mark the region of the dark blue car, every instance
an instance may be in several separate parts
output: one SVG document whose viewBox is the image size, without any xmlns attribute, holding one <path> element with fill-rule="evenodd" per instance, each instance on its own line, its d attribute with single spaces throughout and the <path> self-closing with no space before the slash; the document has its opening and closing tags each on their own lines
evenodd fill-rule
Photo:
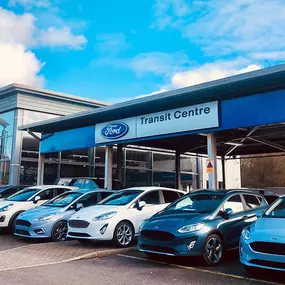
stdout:
<svg viewBox="0 0 285 285">
<path fill-rule="evenodd" d="M 223 190 L 217 191 L 201 190 L 184 196 L 171 204 L 165 209 L 151 217 L 150 219 L 143 221 L 140 227 L 138 243 L 138 250 L 143 252 L 152 257 L 156 255 L 181 256 L 202 256 L 208 265 L 216 265 L 221 261 L 226 251 L 238 248 L 240 236 L 242 229 L 252 223 L 257 219 L 256 214 L 261 211 L 267 209 L 268 205 L 265 199 L 261 196 L 252 192 L 243 190 Z"/>
</svg>

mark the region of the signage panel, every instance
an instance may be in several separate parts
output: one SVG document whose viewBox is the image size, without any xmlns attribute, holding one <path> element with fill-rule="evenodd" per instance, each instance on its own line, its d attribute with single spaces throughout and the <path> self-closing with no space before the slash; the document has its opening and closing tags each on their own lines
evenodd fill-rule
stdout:
<svg viewBox="0 0 285 285">
<path fill-rule="evenodd" d="M 154 113 L 129 118 L 115 121 L 97 124 L 95 130 L 95 136 L 96 144 L 114 142 L 124 140 L 134 139 L 152 136 L 163 135 L 210 128 L 219 127 L 218 102 L 210 102 L 201 104 Z"/>
</svg>

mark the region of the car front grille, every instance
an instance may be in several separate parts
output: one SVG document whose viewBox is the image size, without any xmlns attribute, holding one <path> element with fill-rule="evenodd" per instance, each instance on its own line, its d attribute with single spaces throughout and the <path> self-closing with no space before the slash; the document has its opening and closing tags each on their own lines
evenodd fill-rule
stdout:
<svg viewBox="0 0 285 285">
<path fill-rule="evenodd" d="M 24 226 L 29 227 L 31 226 L 31 223 L 25 220 L 17 219 L 16 221 L 16 225 Z"/>
<path fill-rule="evenodd" d="M 285 269 L 285 263 L 277 262 L 276 262 L 261 260 L 254 259 L 249 262 L 256 265 L 257 265 L 273 268 Z"/>
<path fill-rule="evenodd" d="M 15 230 L 15 233 L 20 235 L 29 236 L 30 236 L 30 233 L 28 231 L 24 230 L 17 230 L 19 229 Z"/>
<path fill-rule="evenodd" d="M 68 235 L 76 237 L 90 237 L 90 235 L 86 233 L 71 232 L 69 232 Z"/>
<path fill-rule="evenodd" d="M 172 234 L 168 232 L 163 231 L 149 230 L 143 230 L 141 233 L 142 237 L 146 239 L 152 240 L 165 241 L 169 241 L 173 240 L 175 236 Z"/>
<path fill-rule="evenodd" d="M 69 222 L 69 226 L 75 228 L 87 228 L 90 224 L 89 222 L 82 220 L 70 220 Z"/>
<path fill-rule="evenodd" d="M 285 257 L 285 244 L 280 243 L 266 242 L 254 242 L 250 244 L 250 246 L 254 251 L 262 253 L 278 255 L 284 255 Z"/>
<path fill-rule="evenodd" d="M 141 250 L 151 251 L 153 252 L 169 254 L 174 255 L 176 251 L 173 249 L 169 247 L 160 246 L 156 246 L 152 245 L 143 244 L 140 246 Z"/>
</svg>

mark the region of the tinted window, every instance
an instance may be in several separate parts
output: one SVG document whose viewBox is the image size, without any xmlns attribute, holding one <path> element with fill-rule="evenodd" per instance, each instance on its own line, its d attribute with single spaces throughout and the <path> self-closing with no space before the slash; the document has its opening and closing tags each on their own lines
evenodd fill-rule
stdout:
<svg viewBox="0 0 285 285">
<path fill-rule="evenodd" d="M 31 189 L 26 189 L 19 192 L 15 194 L 8 198 L 6 199 L 9 201 L 26 201 L 39 191 L 41 189 L 35 188 L 29 188 Z"/>
<path fill-rule="evenodd" d="M 180 197 L 179 193 L 172 191 L 168 191 L 164 190 L 163 192 L 165 203 L 170 203 L 174 201 Z"/>
<path fill-rule="evenodd" d="M 229 209 L 227 208 L 232 209 L 233 213 L 237 213 L 243 211 L 244 209 L 242 201 L 240 195 L 234 195 L 225 202 L 224 206 L 224 210 Z"/>
<path fill-rule="evenodd" d="M 46 190 L 45 190 L 39 193 L 40 194 L 36 195 L 41 197 L 40 201 L 41 200 L 49 200 L 53 198 L 54 196 L 54 189 L 48 189 Z"/>
<path fill-rule="evenodd" d="M 93 181 L 91 180 L 85 180 L 85 184 L 84 189 L 90 189 L 88 190 L 98 189 L 98 185 Z"/>
<path fill-rule="evenodd" d="M 100 192 L 101 197 L 101 201 L 102 200 L 106 198 L 112 194 L 114 193 L 110 192 Z"/>
<path fill-rule="evenodd" d="M 251 209 L 255 208 L 259 206 L 260 206 L 261 203 L 260 202 L 257 198 L 256 196 L 252 195 L 243 194 L 243 196 L 245 200 L 247 206 Z"/>
<path fill-rule="evenodd" d="M 285 199 L 283 198 L 281 198 L 272 205 L 265 214 L 265 217 L 280 218 L 285 218 Z"/>
<path fill-rule="evenodd" d="M 61 195 L 62 194 L 69 190 L 70 189 L 59 188 L 54 189 L 56 190 L 56 192 L 55 196 Z"/>
<path fill-rule="evenodd" d="M 16 193 L 18 189 L 16 188 L 9 188 L 3 191 L 1 191 L 0 196 L 0 198 L 6 198 Z"/>
<path fill-rule="evenodd" d="M 148 204 L 155 205 L 160 204 L 159 193 L 159 191 L 152 191 L 146 194 L 142 197 L 141 196 L 140 201 L 145 201 L 147 205 Z"/>
<path fill-rule="evenodd" d="M 221 203 L 224 198 L 224 195 L 216 194 L 203 194 L 205 193 L 195 194 L 196 193 L 185 196 L 184 196 L 170 205 L 166 210 L 185 211 L 207 213 L 213 212 Z"/>
<path fill-rule="evenodd" d="M 45 206 L 56 207 L 65 207 L 72 203 L 74 201 L 82 195 L 81 193 L 71 192 L 67 193 L 65 193 L 58 197 L 44 204 Z"/>
<path fill-rule="evenodd" d="M 99 203 L 101 205 L 126 205 L 133 201 L 136 197 L 140 195 L 143 191 L 139 190 L 123 190 L 108 197 L 104 200 Z"/>
<path fill-rule="evenodd" d="M 79 199 L 77 203 L 82 203 L 83 205 L 83 207 L 87 207 L 95 205 L 99 202 L 98 201 L 97 193 L 92 193 L 88 194 Z"/>
</svg>

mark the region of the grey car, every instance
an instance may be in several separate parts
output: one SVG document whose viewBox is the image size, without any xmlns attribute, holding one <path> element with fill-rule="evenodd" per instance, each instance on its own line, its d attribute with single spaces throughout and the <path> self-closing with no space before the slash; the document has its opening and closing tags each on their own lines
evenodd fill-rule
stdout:
<svg viewBox="0 0 285 285">
<path fill-rule="evenodd" d="M 15 230 L 14 235 L 30 238 L 51 238 L 52 241 L 64 241 L 67 237 L 68 227 L 67 222 L 74 213 L 82 208 L 95 205 L 99 202 L 115 192 L 111 190 L 102 190 L 76 190 L 71 192 L 67 192 L 58 196 L 39 207 L 29 210 L 19 215 L 16 221 Z"/>
</svg>

